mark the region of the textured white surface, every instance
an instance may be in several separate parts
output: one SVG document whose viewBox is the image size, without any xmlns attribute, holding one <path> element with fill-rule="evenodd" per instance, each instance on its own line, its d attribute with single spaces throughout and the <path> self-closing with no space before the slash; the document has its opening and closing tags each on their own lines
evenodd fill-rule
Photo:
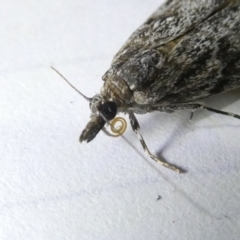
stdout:
<svg viewBox="0 0 240 240">
<path fill-rule="evenodd" d="M 145 156 L 136 137 L 129 127 L 125 135 L 127 142 L 122 138 L 112 139 L 102 133 L 90 144 L 79 144 L 78 137 L 88 121 L 90 112 L 87 102 L 79 96 L 57 75 L 49 68 L 52 64 L 63 73 L 71 82 L 87 96 L 91 96 L 98 92 L 102 83 L 101 78 L 109 66 L 113 56 L 127 38 L 160 4 L 159 0 L 142 1 L 138 0 L 123 1 L 111 0 L 92 1 L 82 0 L 50 0 L 32 1 L 2 0 L 0 10 L 0 141 L 0 240 L 111 240 L 206 239 L 216 240 L 239 239 L 240 233 L 240 133 L 240 121 L 232 118 L 201 111 L 195 113 L 193 120 L 189 122 L 190 113 L 186 111 L 170 114 L 156 113 L 138 117 L 145 138 L 151 150 L 187 170 L 186 174 L 179 175 L 156 164 Z M 208 101 L 211 106 L 238 113 L 240 91 L 235 91 Z M 157 201 L 159 195 L 163 198 Z"/>
</svg>

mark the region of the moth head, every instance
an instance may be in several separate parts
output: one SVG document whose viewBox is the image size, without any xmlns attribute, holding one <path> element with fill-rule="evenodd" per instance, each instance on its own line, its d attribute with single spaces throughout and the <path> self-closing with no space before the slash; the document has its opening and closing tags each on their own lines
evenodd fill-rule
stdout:
<svg viewBox="0 0 240 240">
<path fill-rule="evenodd" d="M 90 101 L 90 108 L 92 112 L 91 118 L 85 128 L 82 132 L 79 139 L 80 142 L 84 141 L 89 142 L 94 139 L 99 132 L 104 126 L 107 123 L 114 119 L 117 113 L 118 109 L 118 108 L 117 104 L 113 101 L 104 101 L 100 95 L 95 95 Z"/>
<path fill-rule="evenodd" d="M 118 111 L 118 107 L 116 103 L 113 101 L 107 100 L 103 98 L 100 94 L 95 95 L 93 98 L 88 98 L 77 89 L 58 71 L 53 67 L 50 67 L 58 74 L 77 92 L 90 103 L 90 108 L 92 112 L 90 121 L 88 123 L 85 128 L 82 132 L 79 139 L 81 143 L 83 141 L 90 142 L 99 132 L 99 131 L 103 129 L 105 124 L 110 122 L 110 121 L 114 119 Z M 117 134 L 118 135 L 114 135 L 107 133 L 106 131 L 104 132 L 110 136 L 120 136 L 126 129 L 126 121 L 121 129 L 116 132 Z M 113 125 L 112 126 L 112 130 L 116 130 Z"/>
</svg>

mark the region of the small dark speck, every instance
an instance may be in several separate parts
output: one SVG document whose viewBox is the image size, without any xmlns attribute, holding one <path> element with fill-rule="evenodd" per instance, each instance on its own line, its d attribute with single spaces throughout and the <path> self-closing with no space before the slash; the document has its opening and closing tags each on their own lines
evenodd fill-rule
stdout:
<svg viewBox="0 0 240 240">
<path fill-rule="evenodd" d="M 171 222 L 174 223 L 178 221 L 180 219 L 177 219 L 173 221 Z"/>
<path fill-rule="evenodd" d="M 156 200 L 158 201 L 162 199 L 162 198 L 159 194 Z"/>
</svg>

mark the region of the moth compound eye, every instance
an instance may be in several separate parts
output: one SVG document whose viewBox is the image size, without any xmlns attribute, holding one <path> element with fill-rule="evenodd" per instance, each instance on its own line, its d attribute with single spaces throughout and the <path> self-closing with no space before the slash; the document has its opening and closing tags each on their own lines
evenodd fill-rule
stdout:
<svg viewBox="0 0 240 240">
<path fill-rule="evenodd" d="M 99 106 L 98 109 L 105 118 L 106 120 L 110 120 L 114 119 L 115 115 L 116 117 L 117 111 L 117 104 L 115 102 L 109 101 L 110 102 L 106 102 Z"/>
</svg>

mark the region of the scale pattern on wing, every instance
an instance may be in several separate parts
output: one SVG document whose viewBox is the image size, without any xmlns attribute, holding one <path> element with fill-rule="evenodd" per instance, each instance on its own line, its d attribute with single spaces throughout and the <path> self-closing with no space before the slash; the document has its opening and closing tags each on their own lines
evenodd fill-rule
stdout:
<svg viewBox="0 0 240 240">
<path fill-rule="evenodd" d="M 134 100 L 139 104 L 162 104 L 185 103 L 193 102 L 224 91 L 240 87 L 240 1 L 232 1 L 234 2 L 212 16 L 184 35 L 180 42 L 176 45 L 166 58 L 159 69 L 158 75 L 154 77 L 147 87 L 143 87 L 139 85 L 134 89 Z"/>
<path fill-rule="evenodd" d="M 136 54 L 145 49 L 150 49 L 155 48 L 168 42 L 184 34 L 191 29 L 215 12 L 227 5 L 232 0 L 168 0 L 167 2 L 154 12 L 142 26 L 135 31 L 115 56 L 112 62 L 112 67 L 117 68 L 134 56 Z"/>
</svg>

